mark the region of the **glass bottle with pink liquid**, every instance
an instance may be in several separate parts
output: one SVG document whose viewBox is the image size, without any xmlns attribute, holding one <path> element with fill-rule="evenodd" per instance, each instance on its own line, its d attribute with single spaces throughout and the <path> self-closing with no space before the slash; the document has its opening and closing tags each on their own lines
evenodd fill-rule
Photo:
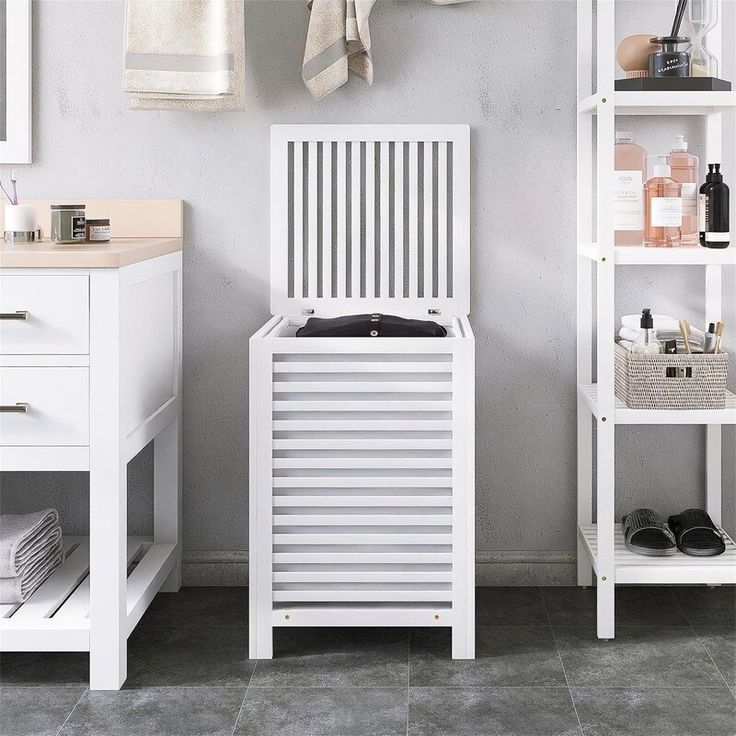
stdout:
<svg viewBox="0 0 736 736">
<path fill-rule="evenodd" d="M 699 241 L 698 210 L 699 158 L 688 151 L 688 144 L 683 135 L 676 135 L 673 140 L 671 153 L 667 157 L 667 163 L 671 168 L 671 178 L 681 184 L 682 208 L 682 245 L 696 245 Z"/>
<path fill-rule="evenodd" d="M 644 213 L 645 217 L 644 234 L 644 245 L 650 247 L 672 247 L 681 245 L 683 201 L 682 196 L 682 185 L 671 177 L 671 170 L 669 165 L 661 163 L 654 166 L 654 176 L 644 185 Z"/>
<path fill-rule="evenodd" d="M 643 187 L 646 180 L 647 156 L 645 149 L 634 143 L 633 133 L 626 131 L 616 131 L 616 140 L 614 151 L 615 180 L 614 185 L 614 226 L 615 232 L 614 241 L 616 245 L 641 245 L 643 238 L 644 209 L 643 204 Z"/>
</svg>

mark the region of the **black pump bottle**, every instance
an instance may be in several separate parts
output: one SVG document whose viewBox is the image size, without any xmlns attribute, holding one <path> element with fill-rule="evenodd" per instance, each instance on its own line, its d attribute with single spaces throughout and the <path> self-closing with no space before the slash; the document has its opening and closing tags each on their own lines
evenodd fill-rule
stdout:
<svg viewBox="0 0 736 736">
<path fill-rule="evenodd" d="M 723 176 L 720 171 L 720 163 L 709 164 L 709 172 L 706 178 L 706 183 L 702 185 L 700 189 L 699 237 L 701 246 L 712 248 L 727 248 L 730 242 L 729 223 L 729 203 L 730 195 L 729 188 L 723 181 Z"/>
</svg>

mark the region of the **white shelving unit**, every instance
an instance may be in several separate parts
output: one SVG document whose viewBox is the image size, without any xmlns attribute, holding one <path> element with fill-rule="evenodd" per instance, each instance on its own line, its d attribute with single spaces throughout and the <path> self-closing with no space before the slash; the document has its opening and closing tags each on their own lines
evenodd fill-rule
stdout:
<svg viewBox="0 0 736 736">
<path fill-rule="evenodd" d="M 691 266 L 705 269 L 705 321 L 721 319 L 724 270 L 736 267 L 736 245 L 720 251 L 698 247 L 666 249 L 614 246 L 613 197 L 615 115 L 698 115 L 704 118 L 707 162 L 722 161 L 723 117 L 736 111 L 736 92 L 615 92 L 615 0 L 598 0 L 594 30 L 593 0 L 578 0 L 577 13 L 578 29 L 577 200 L 578 216 L 577 227 L 578 259 L 577 278 L 578 486 L 578 585 L 592 585 L 594 573 L 597 587 L 597 637 L 613 639 L 615 632 L 615 584 L 717 584 L 736 583 L 736 544 L 729 538 L 724 556 L 700 559 L 678 554 L 668 558 L 648 558 L 634 555 L 625 548 L 615 509 L 615 424 L 701 424 L 706 426 L 706 507 L 715 524 L 720 525 L 722 485 L 722 424 L 736 424 L 736 395 L 729 392 L 724 410 L 653 411 L 628 409 L 614 394 L 615 275 L 617 266 Z M 720 25 L 708 36 L 709 49 L 721 60 L 721 33 L 723 12 Z M 597 520 L 593 520 L 593 473 L 597 490 Z M 736 161 L 724 162 L 727 171 L 736 171 Z M 592 416 L 596 422 L 595 447 Z M 594 472 L 594 450 L 597 460 Z"/>
</svg>

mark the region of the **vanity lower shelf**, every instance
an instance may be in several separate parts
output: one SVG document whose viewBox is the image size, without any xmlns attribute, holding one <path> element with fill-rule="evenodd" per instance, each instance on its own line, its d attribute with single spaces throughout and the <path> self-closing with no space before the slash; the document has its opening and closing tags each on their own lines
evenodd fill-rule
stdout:
<svg viewBox="0 0 736 736">
<path fill-rule="evenodd" d="M 635 554 L 626 548 L 622 530 L 617 526 L 614 531 L 614 559 L 616 583 L 664 584 L 736 584 L 736 543 L 722 531 L 726 544 L 726 550 L 722 555 L 706 558 L 691 557 L 680 552 L 668 557 L 649 557 Z M 593 524 L 578 527 L 578 532 L 591 560 L 593 569 L 597 571 L 598 560 L 597 543 L 597 527 Z"/>
<path fill-rule="evenodd" d="M 660 410 L 630 409 L 618 397 L 614 398 L 615 424 L 736 424 L 736 394 L 727 390 L 725 408 L 719 409 Z M 598 386 L 594 384 L 584 384 L 578 386 L 578 391 L 594 416 L 599 417 L 598 402 Z"/>
<path fill-rule="evenodd" d="M 0 604 L 0 651 L 90 651 L 90 612 L 89 537 L 66 537 L 64 543 L 65 561 L 33 594 L 24 604 Z M 176 563 L 176 544 L 154 544 L 149 537 L 128 537 L 127 616 L 126 636 L 130 634 Z"/>
</svg>

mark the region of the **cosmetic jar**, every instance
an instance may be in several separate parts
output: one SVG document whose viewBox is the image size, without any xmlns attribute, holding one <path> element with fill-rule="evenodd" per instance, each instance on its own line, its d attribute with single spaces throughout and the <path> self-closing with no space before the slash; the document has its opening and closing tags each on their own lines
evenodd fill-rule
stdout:
<svg viewBox="0 0 736 736">
<path fill-rule="evenodd" d="M 84 242 L 86 236 L 85 225 L 86 221 L 85 214 L 85 205 L 51 205 L 51 237 L 54 242 L 59 244 Z"/>
<path fill-rule="evenodd" d="M 111 234 L 110 221 L 108 218 L 103 218 L 99 219 L 86 219 L 86 240 L 89 242 L 109 242 Z"/>
</svg>

